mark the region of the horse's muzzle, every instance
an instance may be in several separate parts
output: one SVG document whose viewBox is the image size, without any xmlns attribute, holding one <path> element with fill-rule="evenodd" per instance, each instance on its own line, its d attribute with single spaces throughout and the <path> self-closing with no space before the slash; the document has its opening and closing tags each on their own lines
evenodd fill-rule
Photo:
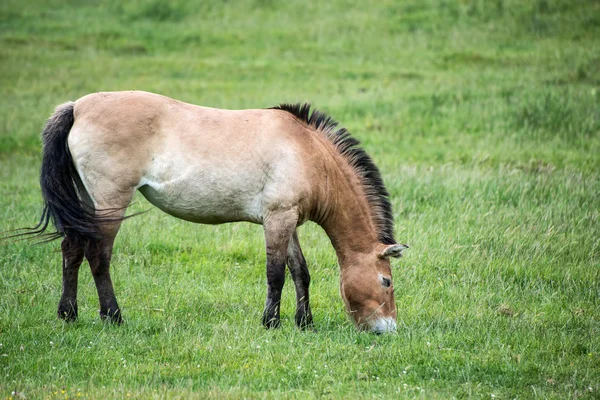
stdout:
<svg viewBox="0 0 600 400">
<path fill-rule="evenodd" d="M 395 333 L 397 328 L 396 323 L 392 317 L 379 317 L 369 321 L 369 325 L 372 332 L 378 334 L 391 333 Z"/>
</svg>

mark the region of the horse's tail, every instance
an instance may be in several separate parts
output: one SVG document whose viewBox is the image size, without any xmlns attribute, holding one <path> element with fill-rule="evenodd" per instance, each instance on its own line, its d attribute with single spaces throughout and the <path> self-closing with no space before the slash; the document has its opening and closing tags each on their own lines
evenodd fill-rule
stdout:
<svg viewBox="0 0 600 400">
<path fill-rule="evenodd" d="M 55 112 L 48 120 L 42 133 L 43 155 L 40 177 L 40 184 L 44 205 L 41 217 L 37 225 L 31 228 L 25 228 L 26 232 L 19 233 L 8 237 L 26 237 L 38 239 L 42 242 L 51 241 L 66 236 L 83 243 L 90 239 L 98 239 L 102 237 L 95 211 L 92 206 L 85 203 L 78 192 L 78 186 L 84 190 L 79 176 L 74 164 L 67 142 L 70 131 L 74 123 L 74 102 L 68 102 L 57 107 Z M 45 232 L 51 220 L 57 230 L 51 233 Z"/>
<path fill-rule="evenodd" d="M 55 112 L 48 120 L 42 134 L 43 154 L 40 177 L 40 185 L 44 202 L 44 210 L 40 222 L 44 222 L 39 228 L 47 228 L 50 218 L 54 224 L 56 231 L 47 235 L 47 240 L 52 240 L 62 236 L 67 236 L 84 241 L 91 238 L 98 239 L 102 236 L 93 207 L 83 202 L 78 192 L 77 183 L 81 181 L 75 166 L 68 146 L 67 139 L 74 122 L 74 102 L 69 102 L 57 107 Z"/>
</svg>

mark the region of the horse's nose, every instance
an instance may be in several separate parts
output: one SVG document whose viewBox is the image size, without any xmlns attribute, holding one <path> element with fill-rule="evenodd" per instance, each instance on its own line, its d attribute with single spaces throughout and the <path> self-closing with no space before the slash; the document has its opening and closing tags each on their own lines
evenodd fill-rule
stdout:
<svg viewBox="0 0 600 400">
<path fill-rule="evenodd" d="M 372 332 L 379 334 L 396 332 L 397 327 L 396 323 L 392 317 L 379 317 L 375 319 L 371 325 Z"/>
</svg>

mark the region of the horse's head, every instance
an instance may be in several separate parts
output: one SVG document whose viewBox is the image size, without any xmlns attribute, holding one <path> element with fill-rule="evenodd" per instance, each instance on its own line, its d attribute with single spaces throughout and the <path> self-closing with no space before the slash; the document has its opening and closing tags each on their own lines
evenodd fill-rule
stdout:
<svg viewBox="0 0 600 400">
<path fill-rule="evenodd" d="M 378 245 L 374 251 L 361 254 L 348 261 L 341 273 L 340 291 L 348 311 L 352 317 L 358 329 L 371 331 L 377 333 L 395 332 L 396 328 L 396 310 L 394 296 L 394 291 L 389 257 L 401 257 L 401 252 L 409 246 L 401 244 L 392 245 Z"/>
</svg>

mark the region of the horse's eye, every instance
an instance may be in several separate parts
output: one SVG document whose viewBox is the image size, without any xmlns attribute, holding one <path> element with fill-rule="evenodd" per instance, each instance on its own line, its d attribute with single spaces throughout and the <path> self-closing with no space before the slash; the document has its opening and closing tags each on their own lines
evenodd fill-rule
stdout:
<svg viewBox="0 0 600 400">
<path fill-rule="evenodd" d="M 390 287 L 391 285 L 391 280 L 387 278 L 383 277 L 382 278 L 382 285 L 385 287 Z"/>
</svg>

